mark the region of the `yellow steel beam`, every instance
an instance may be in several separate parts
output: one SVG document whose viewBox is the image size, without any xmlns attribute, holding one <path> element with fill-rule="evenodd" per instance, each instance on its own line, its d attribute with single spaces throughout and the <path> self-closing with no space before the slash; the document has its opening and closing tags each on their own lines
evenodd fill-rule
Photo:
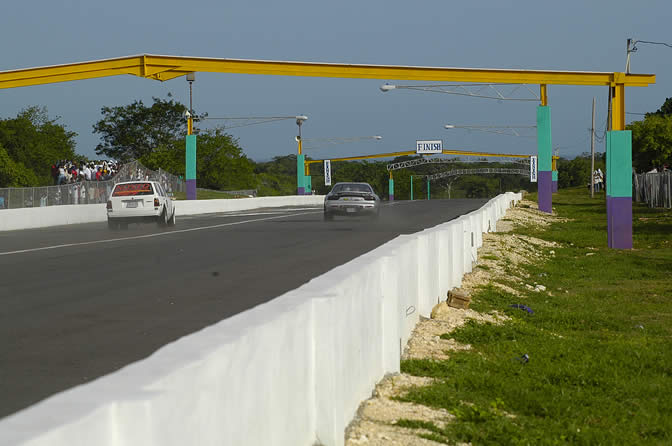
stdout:
<svg viewBox="0 0 672 446">
<path fill-rule="evenodd" d="M 347 157 L 339 158 L 327 158 L 333 162 L 342 161 L 348 161 L 368 159 L 377 158 L 396 157 L 400 156 L 417 155 L 416 151 L 403 151 L 399 152 L 395 152 L 378 154 L 358 156 Z M 305 163 L 308 164 L 320 163 L 324 161 L 324 159 L 319 160 L 306 160 Z"/>
<path fill-rule="evenodd" d="M 605 72 L 462 68 L 324 63 L 188 57 L 143 54 L 141 55 L 52 66 L 0 71 L 0 89 L 127 74 L 164 81 L 192 72 L 207 72 L 340 78 L 357 78 L 459 82 L 582 85 L 600 85 L 647 86 L 655 82 L 655 74 L 632 74 Z"/>
<path fill-rule="evenodd" d="M 623 84 L 617 84 L 610 88 L 611 94 L 611 130 L 618 131 L 625 130 L 625 92 Z"/>
<path fill-rule="evenodd" d="M 520 158 L 529 158 L 531 155 L 513 154 L 504 154 L 483 152 L 452 150 L 443 150 L 441 154 L 448 155 L 475 156 L 484 157 Z M 331 162 L 360 160 L 376 158 L 382 158 L 417 155 L 417 151 L 399 151 L 401 152 L 396 152 L 368 155 L 337 158 L 330 158 Z M 324 159 L 319 160 L 306 160 L 305 164 L 323 163 Z"/>
</svg>

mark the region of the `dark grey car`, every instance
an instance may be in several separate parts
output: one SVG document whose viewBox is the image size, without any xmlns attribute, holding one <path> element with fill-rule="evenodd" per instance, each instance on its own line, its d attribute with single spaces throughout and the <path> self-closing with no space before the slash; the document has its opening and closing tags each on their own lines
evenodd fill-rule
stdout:
<svg viewBox="0 0 672 446">
<path fill-rule="evenodd" d="M 331 191 L 326 195 L 324 203 L 324 220 L 332 220 L 335 215 L 352 216 L 357 216 L 364 215 L 373 218 L 378 218 L 380 211 L 380 199 L 368 183 L 338 183 L 333 186 Z"/>
</svg>

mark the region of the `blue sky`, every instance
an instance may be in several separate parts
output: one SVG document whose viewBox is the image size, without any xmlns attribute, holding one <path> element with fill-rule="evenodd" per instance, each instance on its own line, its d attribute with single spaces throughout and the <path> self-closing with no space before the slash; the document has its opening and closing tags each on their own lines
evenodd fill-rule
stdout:
<svg viewBox="0 0 672 446">
<path fill-rule="evenodd" d="M 197 2 L 175 1 L 24 0 L 4 9 L 0 19 L 0 35 L 4 43 L 1 70 L 75 62 L 145 53 L 189 56 L 435 66 L 610 71 L 624 71 L 626 38 L 672 42 L 669 20 L 672 16 L 671 1 L 477 1 L 467 2 L 443 1 L 351 0 L 302 2 L 249 0 L 241 2 L 202 0 Z M 442 139 L 446 148 L 512 153 L 534 153 L 536 140 L 442 128 L 447 123 L 466 125 L 535 125 L 535 103 L 490 101 L 433 93 L 395 91 L 384 94 L 378 89 L 384 80 L 322 79 L 199 73 L 194 86 L 194 108 L 211 116 L 261 116 L 306 114 L 309 118 L 302 129 L 304 138 L 350 137 L 382 134 L 383 140 L 334 145 L 308 154 L 318 159 L 414 149 L 416 139 Z M 77 134 L 77 151 L 92 158 L 99 137 L 92 133 L 92 125 L 101 118 L 100 107 L 130 104 L 136 98 L 150 104 L 153 96 L 165 98 L 169 92 L 178 100 L 188 104 L 188 83 L 181 77 L 164 83 L 128 76 L 122 76 L 0 91 L 0 118 L 14 117 L 22 108 L 41 104 Z M 571 157 L 588 150 L 592 97 L 598 98 L 597 128 L 605 129 L 607 87 L 549 86 L 549 102 L 552 108 L 553 144 L 562 156 Z M 655 111 L 672 92 L 672 48 L 642 44 L 632 58 L 632 73 L 656 73 L 658 83 L 647 88 L 629 88 L 626 93 L 626 109 L 630 112 Z M 258 161 L 295 152 L 296 125 L 289 120 L 275 123 L 230 129 L 248 156 Z"/>
</svg>

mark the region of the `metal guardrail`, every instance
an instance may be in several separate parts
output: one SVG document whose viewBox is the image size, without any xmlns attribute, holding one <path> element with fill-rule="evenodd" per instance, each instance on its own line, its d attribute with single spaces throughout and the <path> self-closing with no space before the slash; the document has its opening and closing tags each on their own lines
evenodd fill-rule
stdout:
<svg viewBox="0 0 672 446">
<path fill-rule="evenodd" d="M 40 207 L 49 206 L 105 203 L 114 185 L 120 182 L 138 180 L 150 180 L 160 182 L 168 193 L 185 191 L 184 181 L 178 177 L 162 170 L 157 171 L 149 170 L 136 160 L 122 166 L 118 173 L 111 179 L 106 181 L 83 181 L 54 186 L 19 188 L 0 188 L 0 209 L 13 209 L 31 207 Z"/>
<path fill-rule="evenodd" d="M 633 197 L 635 202 L 646 202 L 649 207 L 654 208 L 659 207 L 672 209 L 672 171 L 653 173 L 633 174 Z"/>
</svg>

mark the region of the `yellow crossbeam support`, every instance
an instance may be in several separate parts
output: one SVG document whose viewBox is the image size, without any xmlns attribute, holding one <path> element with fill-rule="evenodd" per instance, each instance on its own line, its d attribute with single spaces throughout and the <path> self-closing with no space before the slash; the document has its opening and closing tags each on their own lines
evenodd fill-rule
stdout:
<svg viewBox="0 0 672 446">
<path fill-rule="evenodd" d="M 163 81 L 194 72 L 240 73 L 247 74 L 340 78 L 362 78 L 396 80 L 410 80 L 452 82 L 505 83 L 579 85 L 600 85 L 647 86 L 655 82 L 655 74 L 632 74 L 604 72 L 536 70 L 462 68 L 349 64 L 209 58 L 167 56 L 144 54 L 140 55 L 52 66 L 0 71 L 0 89 L 127 74 Z"/>
</svg>

